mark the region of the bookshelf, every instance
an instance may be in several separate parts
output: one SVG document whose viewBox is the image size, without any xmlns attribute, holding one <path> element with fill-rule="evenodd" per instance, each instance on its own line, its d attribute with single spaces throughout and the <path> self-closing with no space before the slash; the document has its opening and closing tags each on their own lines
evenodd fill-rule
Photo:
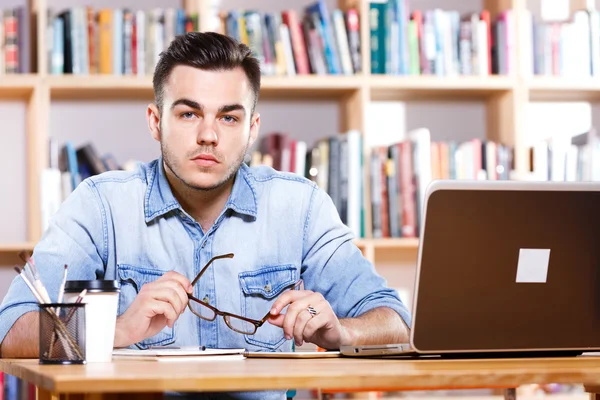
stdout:
<svg viewBox="0 0 600 400">
<path fill-rule="evenodd" d="M 339 103 L 341 132 L 356 128 L 364 135 L 366 131 L 366 110 L 369 102 L 381 100 L 447 100 L 460 101 L 474 99 L 485 102 L 487 118 L 486 138 L 514 147 L 514 176 L 517 180 L 528 168 L 528 149 L 523 145 L 526 104 L 531 100 L 595 100 L 600 98 L 600 79 L 568 79 L 556 77 L 529 77 L 522 74 L 523 49 L 517 39 L 521 28 L 520 16 L 527 7 L 526 0 L 482 0 L 482 8 L 490 11 L 492 19 L 505 9 L 512 9 L 515 16 L 514 47 L 511 54 L 517 66 L 511 75 L 489 76 L 459 76 L 449 77 L 370 75 L 369 27 L 365 17 L 369 12 L 368 0 L 339 0 L 340 9 L 355 8 L 359 10 L 360 26 L 362 73 L 350 76 L 309 75 L 289 77 L 281 76 L 262 76 L 261 99 L 333 99 Z M 0 99 L 20 99 L 25 101 L 27 109 L 26 134 L 27 182 L 28 212 L 26 217 L 28 228 L 26 242 L 0 243 L 0 254 L 11 254 L 23 249 L 31 249 L 41 235 L 40 192 L 40 173 L 48 161 L 47 141 L 49 134 L 50 106 L 56 100 L 99 99 L 107 100 L 136 99 L 151 100 L 152 92 L 151 77 L 99 75 L 82 76 L 64 75 L 49 75 L 47 69 L 46 32 L 48 0 L 27 0 L 32 12 L 33 30 L 36 43 L 34 73 L 22 75 L 0 75 Z M 418 239 L 374 239 L 367 229 L 366 238 L 356 240 L 357 244 L 372 261 L 376 252 L 382 249 L 408 253 L 416 258 Z M 200 29 L 208 25 L 210 0 L 187 0 L 182 2 L 187 12 L 198 11 L 200 16 Z M 367 187 L 364 192 L 366 226 L 371 226 L 370 192 Z M 369 174 L 367 162 L 363 174 Z"/>
<path fill-rule="evenodd" d="M 527 88 L 529 92 L 529 100 L 542 101 L 596 101 L 600 99 L 600 80 L 588 79 L 579 79 L 560 77 L 535 76 L 527 81 Z"/>
<path fill-rule="evenodd" d="M 31 242 L 21 242 L 23 243 L 14 242 L 16 243 L 0 244 L 0 253 L 14 253 L 16 254 L 23 250 L 32 251 L 35 245 L 35 243 Z"/>
<path fill-rule="evenodd" d="M 28 98 L 33 90 L 38 84 L 38 77 L 34 74 L 27 74 L 25 75 L 0 75 L 0 99 L 24 99 Z"/>
<path fill-rule="evenodd" d="M 428 94 L 433 98 L 488 97 L 503 91 L 509 91 L 515 88 L 517 82 L 507 77 L 464 77 L 446 78 L 428 77 L 348 76 L 335 76 L 299 75 L 294 77 L 272 76 L 263 76 L 261 83 L 261 97 L 281 96 L 294 97 L 301 94 L 310 98 L 335 97 L 345 93 L 361 89 L 370 90 L 374 98 L 388 97 L 396 99 L 403 97 L 413 99 L 420 94 Z M 151 77 L 141 77 L 98 75 L 91 78 L 84 76 L 49 76 L 40 80 L 39 84 L 46 84 L 53 95 L 66 98 L 79 98 L 84 92 L 92 96 L 98 91 L 105 91 L 114 96 L 140 93 L 146 95 L 152 95 L 152 84 Z M 32 80 L 25 80 L 25 85 L 38 85 L 37 77 L 33 76 Z M 539 84 L 535 87 L 543 86 Z"/>
<path fill-rule="evenodd" d="M 442 77 L 428 76 L 396 76 L 374 75 L 367 77 L 366 82 L 371 89 L 374 97 L 378 99 L 388 94 L 388 97 L 395 99 L 412 99 L 421 94 L 427 94 L 432 98 L 459 98 L 464 97 L 485 98 L 501 92 L 513 90 L 516 86 L 516 80 L 510 77 L 500 76 L 487 76 L 483 77 L 475 76 Z"/>
<path fill-rule="evenodd" d="M 107 75 L 100 75 L 90 79 L 84 76 L 49 76 L 44 80 L 53 98 L 68 99 L 93 98 L 100 96 L 106 98 L 115 98 L 123 96 L 152 99 L 152 77 L 111 76 Z M 298 76 L 293 78 L 277 77 L 263 77 L 261 83 L 261 98 L 310 98 L 314 99 L 325 98 L 338 98 L 350 92 L 361 89 L 364 85 L 363 79 L 353 76 L 346 77 L 342 76 L 330 78 L 323 76 Z"/>
</svg>

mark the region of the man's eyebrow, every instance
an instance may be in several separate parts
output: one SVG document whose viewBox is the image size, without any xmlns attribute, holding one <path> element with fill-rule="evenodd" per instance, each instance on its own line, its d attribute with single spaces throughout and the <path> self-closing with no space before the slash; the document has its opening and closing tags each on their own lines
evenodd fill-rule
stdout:
<svg viewBox="0 0 600 400">
<path fill-rule="evenodd" d="M 170 109 L 174 109 L 177 105 L 185 105 L 191 108 L 196 109 L 201 111 L 203 110 L 203 106 L 197 102 L 189 99 L 184 98 L 180 98 L 173 102 Z"/>
<path fill-rule="evenodd" d="M 225 105 L 220 107 L 218 111 L 220 112 L 218 113 L 225 113 L 238 110 L 242 110 L 244 113 L 245 115 L 246 110 L 244 106 L 241 104 L 228 104 L 230 105 Z"/>
</svg>

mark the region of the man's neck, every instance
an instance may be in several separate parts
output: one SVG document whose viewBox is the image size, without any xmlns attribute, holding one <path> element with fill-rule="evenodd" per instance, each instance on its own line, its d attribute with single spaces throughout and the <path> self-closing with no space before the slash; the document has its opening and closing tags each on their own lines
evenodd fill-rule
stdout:
<svg viewBox="0 0 600 400">
<path fill-rule="evenodd" d="M 184 210 L 198 222 L 201 226 L 203 231 L 207 232 L 214 223 L 222 211 L 230 196 L 235 178 L 235 176 L 229 181 L 217 188 L 210 190 L 203 191 L 193 189 L 187 186 L 176 177 L 172 176 L 168 171 L 166 175 L 174 195 Z"/>
</svg>

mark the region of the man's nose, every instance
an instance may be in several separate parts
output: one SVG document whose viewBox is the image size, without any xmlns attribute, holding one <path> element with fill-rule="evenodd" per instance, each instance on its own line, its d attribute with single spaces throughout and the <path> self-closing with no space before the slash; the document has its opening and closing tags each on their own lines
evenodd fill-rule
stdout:
<svg viewBox="0 0 600 400">
<path fill-rule="evenodd" d="M 213 146 L 218 144 L 218 136 L 215 128 L 214 123 L 201 123 L 199 131 L 197 137 L 197 143 L 204 145 L 213 145 Z"/>
</svg>

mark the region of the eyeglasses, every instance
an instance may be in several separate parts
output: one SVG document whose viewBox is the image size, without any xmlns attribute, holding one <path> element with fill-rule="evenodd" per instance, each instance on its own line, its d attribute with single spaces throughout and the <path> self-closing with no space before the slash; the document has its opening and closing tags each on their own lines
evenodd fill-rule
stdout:
<svg viewBox="0 0 600 400">
<path fill-rule="evenodd" d="M 218 315 L 222 316 L 227 326 L 234 331 L 242 334 L 253 335 L 259 327 L 260 327 L 266 322 L 270 315 L 270 309 L 262 319 L 258 320 L 248 318 L 235 314 L 221 311 L 207 303 L 196 298 L 188 293 L 189 300 L 188 305 L 189 310 L 200 318 L 209 321 L 215 320 Z M 230 253 L 213 257 L 202 269 L 192 282 L 192 287 L 197 282 L 212 262 L 218 259 L 229 258 L 233 258 L 234 254 Z M 290 289 L 295 289 L 299 287 L 303 284 L 303 280 L 300 279 L 282 289 L 284 291 Z"/>
</svg>

